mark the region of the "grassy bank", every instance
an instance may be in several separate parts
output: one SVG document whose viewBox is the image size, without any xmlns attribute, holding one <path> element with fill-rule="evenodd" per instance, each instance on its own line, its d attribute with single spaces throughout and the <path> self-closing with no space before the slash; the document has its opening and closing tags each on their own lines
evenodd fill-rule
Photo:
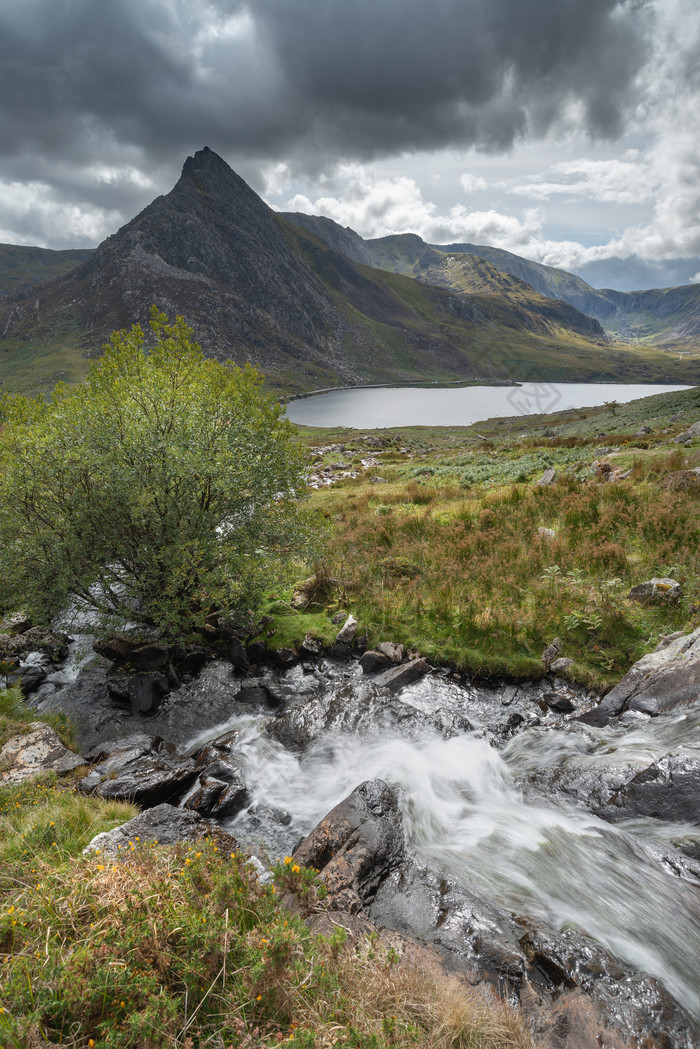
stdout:
<svg viewBox="0 0 700 1049">
<path fill-rule="evenodd" d="M 306 1049 L 337 1046 L 359 1049 L 418 1046 L 449 1049 L 532 1049 L 531 1039 L 515 1011 L 495 999 L 488 999 L 443 973 L 438 979 L 402 962 L 395 951 L 382 947 L 374 937 L 350 945 L 342 925 L 326 938 L 313 934 L 304 920 L 279 902 L 281 894 L 292 890 L 306 914 L 323 910 L 323 889 L 314 873 L 282 858 L 275 868 L 275 884 L 261 886 L 244 853 L 224 854 L 212 841 L 168 847 L 134 840 L 126 858 L 115 863 L 98 853 L 85 858 L 81 852 L 95 834 L 121 824 L 137 812 L 132 806 L 81 796 L 69 779 L 0 788 L 0 1044 L 6 1049 L 53 1044 L 80 1049 L 183 1049 L 278 1046 L 281 1042 Z"/>
<path fill-rule="evenodd" d="M 695 390 L 649 398 L 630 405 L 491 421 L 470 428 L 412 429 L 369 431 L 303 431 L 307 444 L 339 443 L 343 451 L 328 451 L 324 461 L 341 459 L 355 465 L 371 449 L 378 464 L 356 477 L 316 491 L 312 499 L 336 525 L 326 570 L 345 584 L 331 596 L 329 611 L 345 604 L 359 617 L 371 640 L 396 639 L 437 661 L 480 674 L 528 675 L 542 673 L 541 652 L 558 635 L 565 655 L 574 659 L 571 675 L 600 689 L 612 684 L 665 633 L 700 625 L 699 487 L 674 490 L 668 475 L 700 466 L 700 440 L 682 448 L 669 440 L 700 416 L 700 392 Z M 640 606 L 626 597 L 632 585 L 655 576 L 676 578 L 685 591 L 678 606 Z M 549 487 L 537 483 L 547 467 L 554 467 L 558 481 Z M 594 463 L 610 464 L 600 476 Z M 651 433 L 639 433 L 641 424 L 651 425 Z M 383 477 L 385 483 L 371 483 L 372 475 Z"/>
</svg>

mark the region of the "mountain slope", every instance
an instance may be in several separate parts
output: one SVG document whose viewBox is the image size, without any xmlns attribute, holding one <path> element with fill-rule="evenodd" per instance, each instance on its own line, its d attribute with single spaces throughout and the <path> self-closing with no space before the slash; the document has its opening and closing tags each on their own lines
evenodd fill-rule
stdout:
<svg viewBox="0 0 700 1049">
<path fill-rule="evenodd" d="M 215 153 L 205 148 L 186 160 L 179 181 L 170 193 L 159 197 L 96 250 L 87 261 L 70 272 L 0 306 L 0 382 L 8 389 L 48 390 L 59 378 L 76 382 L 113 330 L 147 321 L 152 303 L 171 316 L 184 315 L 208 356 L 258 365 L 272 388 L 293 392 L 343 384 L 448 379 L 531 377 L 582 379 L 661 379 L 677 377 L 664 354 L 610 351 L 596 323 L 557 302 L 542 299 L 519 281 L 506 288 L 503 276 L 481 261 L 449 263 L 449 257 L 424 244 L 412 264 L 421 281 L 365 265 L 368 257 L 375 259 L 378 248 L 327 220 L 307 220 L 304 228 L 273 212 Z"/>
<path fill-rule="evenodd" d="M 564 302 L 600 323 L 605 331 L 619 339 L 635 342 L 640 341 L 668 348 L 700 349 L 700 284 L 686 285 L 675 288 L 630 292 L 594 288 L 576 274 L 529 260 L 502 249 L 465 243 L 430 245 L 413 233 L 363 240 L 353 231 L 326 219 L 294 213 L 286 216 L 291 220 L 324 236 L 329 244 L 333 241 L 352 259 L 445 286 L 471 290 L 467 282 L 459 281 L 451 285 L 441 271 L 440 260 L 451 256 L 465 263 L 467 258 L 483 258 L 502 274 L 507 274 L 527 284 L 542 296 Z M 503 286 L 504 292 L 517 295 L 516 287 Z"/>
<path fill-rule="evenodd" d="M 93 254 L 94 248 L 84 249 L 52 250 L 38 247 L 0 244 L 0 295 L 11 294 L 29 290 L 37 284 L 54 279 L 68 272 L 89 258 Z"/>
</svg>

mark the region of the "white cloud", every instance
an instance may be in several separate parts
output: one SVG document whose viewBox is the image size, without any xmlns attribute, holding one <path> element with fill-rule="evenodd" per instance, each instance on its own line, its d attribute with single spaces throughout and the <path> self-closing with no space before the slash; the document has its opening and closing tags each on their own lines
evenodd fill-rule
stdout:
<svg viewBox="0 0 700 1049">
<path fill-rule="evenodd" d="M 652 199 L 659 188 L 659 173 L 651 168 L 647 160 L 630 157 L 626 159 L 597 160 L 585 158 L 557 163 L 541 175 L 531 175 L 521 180 L 507 180 L 497 183 L 497 188 L 519 195 L 539 200 L 547 200 L 553 196 L 562 196 L 573 199 L 582 197 L 606 203 L 621 204 L 641 203 Z"/>
<path fill-rule="evenodd" d="M 57 200 L 53 195 L 51 187 L 42 182 L 21 183 L 0 181 L 0 240 L 17 244 L 55 247 L 65 244 L 67 231 L 70 235 L 70 247 L 81 244 L 93 246 L 113 232 L 120 219 L 119 213 L 84 203 L 76 204 Z"/>
<path fill-rule="evenodd" d="M 469 194 L 480 191 L 485 190 L 488 185 L 486 179 L 481 176 L 477 176 L 466 173 L 460 176 L 460 182 L 465 193 Z"/>
</svg>

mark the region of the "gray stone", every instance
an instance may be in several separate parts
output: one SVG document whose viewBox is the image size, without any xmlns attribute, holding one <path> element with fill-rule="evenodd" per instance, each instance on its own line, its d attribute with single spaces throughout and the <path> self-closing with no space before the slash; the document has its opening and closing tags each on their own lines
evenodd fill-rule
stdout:
<svg viewBox="0 0 700 1049">
<path fill-rule="evenodd" d="M 119 704 L 130 707 L 132 713 L 150 713 L 156 710 L 165 695 L 169 693 L 171 686 L 167 676 L 159 671 L 132 673 L 122 668 L 114 668 L 108 675 L 106 683 L 110 696 Z"/>
<path fill-rule="evenodd" d="M 566 657 L 561 657 L 554 660 L 550 665 L 549 669 L 555 673 L 564 673 L 569 667 L 573 665 L 574 661 L 573 659 Z"/>
<path fill-rule="evenodd" d="M 674 442 L 684 444 L 689 442 L 696 437 L 700 436 L 700 421 L 697 421 L 688 428 L 673 439 Z"/>
<path fill-rule="evenodd" d="M 579 720 L 592 725 L 602 725 L 625 710 L 636 710 L 653 716 L 695 703 L 700 697 L 700 629 L 671 641 L 664 639 L 657 649 L 641 658 L 604 698 L 599 705 L 581 716 Z"/>
<path fill-rule="evenodd" d="M 549 528 L 543 527 L 538 527 L 537 532 L 538 536 L 543 539 L 549 541 L 555 540 L 557 538 L 557 534 L 555 530 Z"/>
<path fill-rule="evenodd" d="M 344 624 L 338 632 L 336 636 L 336 641 L 345 644 L 351 643 L 356 633 L 358 626 L 358 621 L 351 613 L 347 618 Z"/>
<path fill-rule="evenodd" d="M 174 745 L 165 743 L 160 737 L 151 737 L 144 733 L 136 733 L 125 738 L 98 745 L 86 756 L 96 764 L 78 786 L 82 793 L 91 793 L 106 799 L 132 801 L 143 807 L 150 807 L 165 802 L 176 802 L 189 790 L 197 777 L 198 770 L 193 760 L 187 757 Z"/>
<path fill-rule="evenodd" d="M 28 733 L 11 737 L 5 744 L 0 752 L 0 769 L 5 769 L 0 774 L 0 783 L 7 785 L 20 784 L 49 771 L 59 774 L 68 772 L 86 764 L 85 760 L 64 746 L 53 728 L 41 722 L 32 722 L 28 727 Z"/>
<path fill-rule="evenodd" d="M 7 613 L 0 621 L 0 633 L 4 633 L 13 636 L 24 633 L 30 629 L 32 625 L 32 621 L 30 617 L 23 612 Z"/>
<path fill-rule="evenodd" d="M 164 803 L 154 807 L 112 830 L 96 835 L 84 850 L 84 855 L 100 854 L 107 858 L 125 860 L 131 855 L 131 845 L 153 843 L 164 845 L 172 845 L 182 841 L 196 841 L 211 837 L 222 850 L 235 851 L 238 847 L 235 838 L 193 812 Z"/>
<path fill-rule="evenodd" d="M 379 886 L 389 873 L 399 865 L 404 855 L 404 837 L 396 792 L 381 779 L 361 783 L 347 798 L 332 809 L 295 851 L 294 858 L 298 864 L 318 869 L 328 891 L 329 901 L 333 908 L 354 914 L 371 902 Z"/>
<path fill-rule="evenodd" d="M 399 643 L 387 642 L 381 642 L 376 646 L 376 650 L 386 656 L 392 663 L 397 664 L 401 663 L 404 657 L 405 650 L 403 645 Z"/>
<path fill-rule="evenodd" d="M 380 476 L 374 476 L 370 478 L 370 484 L 386 484 L 388 480 Z"/>
<path fill-rule="evenodd" d="M 309 634 L 306 634 L 300 647 L 301 653 L 307 657 L 318 658 L 321 654 L 323 650 L 323 646 L 321 641 Z"/>
<path fill-rule="evenodd" d="M 656 577 L 637 585 L 631 589 L 628 595 L 628 599 L 641 604 L 677 604 L 682 595 L 682 585 L 673 579 L 668 577 Z"/>
<path fill-rule="evenodd" d="M 547 667 L 550 667 L 553 662 L 559 657 L 562 649 L 562 644 L 559 638 L 555 637 L 549 645 L 545 649 L 542 654 L 542 660 Z"/>
<path fill-rule="evenodd" d="M 376 673 L 388 669 L 391 665 L 391 660 L 381 652 L 377 650 L 368 650 L 360 658 L 359 663 L 364 673 L 367 674 Z"/>
<path fill-rule="evenodd" d="M 555 469 L 553 467 L 549 467 L 544 472 L 541 478 L 537 483 L 541 486 L 548 486 L 556 482 L 557 477 Z"/>
<path fill-rule="evenodd" d="M 390 669 L 380 674 L 375 680 L 375 685 L 386 688 L 392 691 L 397 691 L 424 676 L 430 670 L 429 665 L 423 658 L 416 658 L 405 664 Z"/>
</svg>

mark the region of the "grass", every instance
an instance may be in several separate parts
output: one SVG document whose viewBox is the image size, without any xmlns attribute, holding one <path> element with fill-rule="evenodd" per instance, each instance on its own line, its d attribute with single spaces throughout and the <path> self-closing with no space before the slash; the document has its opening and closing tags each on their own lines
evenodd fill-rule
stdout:
<svg viewBox="0 0 700 1049">
<path fill-rule="evenodd" d="M 315 871 L 300 868 L 287 857 L 274 865 L 275 884 L 261 885 L 243 853 L 223 854 L 212 840 L 167 847 L 135 840 L 118 863 L 97 852 L 84 857 L 81 852 L 95 834 L 121 824 L 135 814 L 134 806 L 81 796 L 68 783 L 57 781 L 0 788 L 0 1044 L 7 1049 L 45 1043 L 81 1049 L 193 1049 L 197 1047 L 262 1049 L 283 1043 L 303 1049 L 337 1046 L 359 1049 L 420 1046 L 429 1049 L 535 1049 L 523 1021 L 513 1009 L 494 997 L 488 998 L 445 973 L 436 978 L 401 960 L 395 950 L 382 947 L 375 935 L 351 945 L 341 925 L 326 937 L 315 935 L 300 915 L 323 911 L 324 888 Z M 293 913 L 280 899 L 284 893 L 297 902 Z"/>
<path fill-rule="evenodd" d="M 483 423 L 476 428 L 381 430 L 389 446 L 375 451 L 381 463 L 376 469 L 389 483 L 372 486 L 367 475 L 315 492 L 312 499 L 336 524 L 326 571 L 344 580 L 342 599 L 369 632 L 371 644 L 383 638 L 400 641 L 432 659 L 480 675 L 528 676 L 542 674 L 541 651 L 558 635 L 565 655 L 574 659 L 571 676 L 601 690 L 609 687 L 665 633 L 700 626 L 699 497 L 697 491 L 668 491 L 662 481 L 669 473 L 700 466 L 700 443 L 684 448 L 662 443 L 697 417 L 700 392 L 692 390 L 662 395 L 611 410 L 605 408 Z M 653 576 L 671 576 L 681 581 L 685 593 L 678 607 L 639 606 L 626 598 L 631 586 Z M 324 442 L 341 442 L 345 449 L 329 456 L 355 462 L 366 448 L 363 434 L 342 430 L 328 432 Z M 590 468 L 602 445 L 615 448 L 609 463 L 620 472 L 632 471 L 627 479 L 608 483 L 594 477 Z M 535 484 L 547 466 L 555 466 L 559 479 L 553 487 Z M 643 419 L 655 425 L 652 434 L 634 435 Z M 303 439 L 314 445 L 322 434 L 312 430 Z M 539 536 L 538 528 L 553 529 L 554 540 Z M 554 423 L 555 437 L 543 437 L 543 430 Z M 520 431 L 516 440 L 503 424 Z"/>
<path fill-rule="evenodd" d="M 0 749 L 11 736 L 27 731 L 30 723 L 40 721 L 49 725 L 54 729 L 65 746 L 72 749 L 75 744 L 74 729 L 63 712 L 52 712 L 45 714 L 37 714 L 28 707 L 22 697 L 20 689 L 16 687 L 7 689 L 0 688 Z"/>
</svg>

